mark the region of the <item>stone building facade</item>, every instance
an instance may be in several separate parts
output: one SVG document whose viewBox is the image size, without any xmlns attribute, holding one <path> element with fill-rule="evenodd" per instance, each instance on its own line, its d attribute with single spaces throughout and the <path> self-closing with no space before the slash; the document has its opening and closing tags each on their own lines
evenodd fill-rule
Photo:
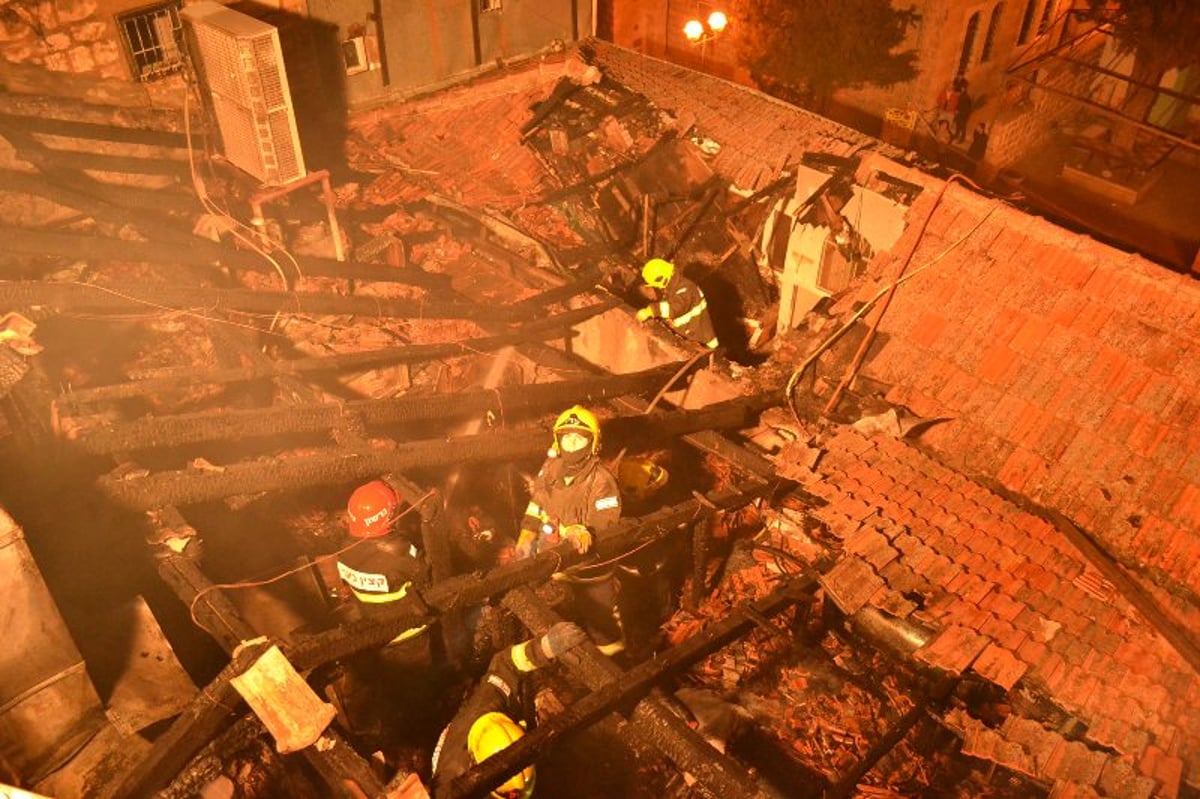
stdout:
<svg viewBox="0 0 1200 799">
<path fill-rule="evenodd" d="M 572 43 L 593 33 L 593 12 L 590 0 L 460 0 L 423 3 L 380 3 L 369 0 L 217 0 L 258 17 L 279 28 L 289 73 L 321 74 L 320 86 L 310 86 L 312 94 L 356 105 L 427 91 L 499 65 Z M 176 43 L 180 9 L 199 0 L 0 0 L 0 84 L 11 85 L 14 72 L 43 67 L 51 73 L 137 83 L 155 100 L 179 95 L 180 81 L 165 80 L 178 71 L 179 57 Z M 50 91 L 45 78 L 37 78 L 37 85 Z"/>
<path fill-rule="evenodd" d="M 896 8 L 913 8 L 920 16 L 897 51 L 915 50 L 916 77 L 900 85 L 837 90 L 828 116 L 868 132 L 889 134 L 882 120 L 903 119 L 914 128 L 894 143 L 909 147 L 932 134 L 930 126 L 939 93 L 960 74 L 966 78 L 978 110 L 971 123 L 983 120 L 1001 127 L 989 149 L 989 158 L 1001 167 L 1015 160 L 1020 151 L 1041 136 L 1069 101 L 1045 92 L 1028 93 L 1007 74 L 1012 66 L 1034 57 L 1074 34 L 1076 26 L 1070 13 L 1075 0 L 891 0 Z M 612 0 L 612 40 L 625 47 L 749 84 L 749 76 L 738 66 L 731 36 L 711 42 L 702 62 L 680 33 L 686 17 L 719 6 L 711 0 L 695 5 L 671 1 Z M 737 18 L 730 21 L 730 33 L 736 36 Z"/>
<path fill-rule="evenodd" d="M 195 0 L 0 0 L 0 86 L 6 90 L 74 96 L 82 91 L 89 98 L 119 104 L 180 105 L 183 82 L 177 77 L 180 64 L 175 32 L 180 24 L 178 11 Z M 251 5 L 302 15 L 306 13 L 307 0 L 262 0 Z"/>
</svg>

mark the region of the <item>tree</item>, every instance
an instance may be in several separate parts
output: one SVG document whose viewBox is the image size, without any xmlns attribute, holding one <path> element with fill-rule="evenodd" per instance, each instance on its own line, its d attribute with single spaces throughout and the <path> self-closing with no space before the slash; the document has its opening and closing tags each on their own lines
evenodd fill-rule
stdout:
<svg viewBox="0 0 1200 799">
<path fill-rule="evenodd" d="M 1193 0 L 1089 0 L 1087 12 L 1092 18 L 1110 25 L 1120 48 L 1134 57 L 1130 86 L 1121 109 L 1124 115 L 1139 122 L 1145 121 L 1158 95 L 1152 87 L 1158 87 L 1168 69 L 1183 67 L 1200 62 L 1200 4 Z M 1123 125 L 1114 140 L 1127 148 L 1131 147 L 1137 131 L 1134 125 Z"/>
<path fill-rule="evenodd" d="M 919 18 L 914 9 L 897 10 L 885 0 L 735 0 L 739 32 L 738 57 L 767 92 L 783 88 L 808 93 L 816 110 L 825 110 L 834 91 L 840 88 L 854 88 L 867 85 L 888 86 L 911 80 L 916 74 L 916 50 L 894 52 L 903 43 L 908 27 Z"/>
</svg>

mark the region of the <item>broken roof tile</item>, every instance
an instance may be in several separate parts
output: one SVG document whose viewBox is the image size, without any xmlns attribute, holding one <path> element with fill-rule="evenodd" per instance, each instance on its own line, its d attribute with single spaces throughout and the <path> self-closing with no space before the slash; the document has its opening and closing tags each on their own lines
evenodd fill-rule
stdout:
<svg viewBox="0 0 1200 799">
<path fill-rule="evenodd" d="M 1010 690 L 1025 673 L 1029 667 L 1020 661 L 1008 650 L 993 643 L 986 646 L 972 664 L 971 669 L 981 676 L 1006 690 Z"/>
<path fill-rule="evenodd" d="M 820 578 L 821 585 L 842 612 L 850 615 L 861 609 L 878 589 L 884 586 L 884 581 L 867 563 L 856 557 L 848 556 L 840 559 L 837 564 Z"/>
<path fill-rule="evenodd" d="M 914 656 L 930 665 L 954 674 L 961 674 L 972 664 L 989 643 L 987 638 L 968 628 L 956 625 L 949 625 L 931 642 L 917 651 Z"/>
<path fill-rule="evenodd" d="M 1138 763 L 1138 771 L 1142 774 L 1155 780 L 1158 784 L 1157 795 L 1169 799 L 1175 799 L 1178 795 L 1182 774 L 1183 764 L 1180 758 L 1169 755 L 1157 746 L 1152 745 L 1147 747 Z"/>
<path fill-rule="evenodd" d="M 1138 774 L 1133 765 L 1121 759 L 1110 758 L 1105 764 L 1097 784 L 1104 796 L 1126 799 L 1150 799 L 1156 786 L 1155 781 L 1148 777 Z"/>
</svg>

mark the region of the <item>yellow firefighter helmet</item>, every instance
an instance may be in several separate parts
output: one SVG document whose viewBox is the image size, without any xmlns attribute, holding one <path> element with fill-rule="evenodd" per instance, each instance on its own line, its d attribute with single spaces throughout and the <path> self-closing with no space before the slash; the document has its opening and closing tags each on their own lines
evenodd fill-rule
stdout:
<svg viewBox="0 0 1200 799">
<path fill-rule="evenodd" d="M 643 282 L 650 287 L 661 289 L 665 288 L 675 273 L 675 266 L 670 262 L 660 258 L 655 258 L 646 262 L 642 269 Z"/>
<path fill-rule="evenodd" d="M 562 412 L 557 418 L 553 427 L 555 442 L 554 447 L 557 452 L 559 437 L 566 432 L 573 431 L 587 434 L 591 439 L 591 450 L 593 454 L 599 450 L 600 442 L 600 427 L 599 422 L 595 414 L 579 405 L 575 405 Z"/>
<path fill-rule="evenodd" d="M 519 740 L 525 734 L 523 728 L 502 712 L 490 712 L 482 715 L 473 723 L 468 733 L 467 746 L 475 765 L 494 755 Z M 534 766 L 530 765 L 490 792 L 497 799 L 526 799 L 532 795 L 535 778 Z"/>
<path fill-rule="evenodd" d="M 621 493 L 630 500 L 644 500 L 659 492 L 666 484 L 669 478 L 667 470 L 648 458 L 636 457 L 624 457 L 617 466 L 617 477 Z"/>
</svg>

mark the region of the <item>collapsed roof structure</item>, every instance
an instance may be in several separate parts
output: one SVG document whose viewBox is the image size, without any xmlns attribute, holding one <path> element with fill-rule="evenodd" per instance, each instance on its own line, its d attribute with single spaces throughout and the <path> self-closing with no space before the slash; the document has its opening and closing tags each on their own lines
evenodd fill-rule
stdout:
<svg viewBox="0 0 1200 799">
<path fill-rule="evenodd" d="M 665 622 L 656 656 L 621 669 L 589 648 L 556 687 L 566 707 L 543 712 L 535 732 L 456 782 L 454 796 L 478 795 L 595 722 L 640 753 L 642 792 L 724 796 L 913 795 L 1179 796 L 1200 778 L 1196 531 L 1200 526 L 1199 289 L 1195 283 L 915 168 L 883 143 L 741 87 L 594 41 L 578 52 L 351 118 L 345 156 L 354 175 L 332 187 L 352 260 L 335 261 L 322 207 L 299 193 L 264 206 L 271 237 L 290 246 L 266 254 L 230 244 L 229 221 L 246 202 L 236 175 L 182 158 L 203 139 L 174 113 L 94 108 L 8 94 L 0 123 L 7 154 L 4 309 L 20 310 L 41 353 L 17 359 L 6 402 L 6 462 L 24 465 L 4 503 L 24 527 L 59 608 L 37 591 L 45 617 L 63 614 L 56 657 L 6 662 L 5 731 L 48 730 L 5 755 L 6 777 L 61 795 L 191 795 L 222 779 L 284 779 L 266 749 L 241 773 L 229 766 L 266 736 L 233 681 L 274 645 L 305 675 L 434 620 L 455 664 L 469 671 L 470 655 L 452 646 L 467 607 L 491 602 L 537 633 L 554 621 L 552 575 L 579 559 L 568 549 L 479 571 L 454 560 L 462 513 L 510 516 L 517 478 L 545 449 L 548 419 L 575 400 L 603 410 L 607 453 L 649 454 L 671 470 L 672 490 L 636 510 L 598 548 L 605 559 L 657 540 L 682 540 L 689 555 L 682 607 Z M 399 613 L 385 622 L 338 623 L 317 563 L 340 546 L 337 514 L 349 485 L 388 471 L 405 477 L 432 572 L 422 614 Z M 633 320 L 637 263 L 656 254 L 675 259 L 707 292 L 728 360 Z M 111 641 L 89 641 L 88 605 L 134 601 L 144 594 L 188 674 L 156 681 L 164 696 L 125 686 L 132 664 L 97 665 Z M 297 751 L 311 782 L 352 795 L 400 795 L 425 765 L 373 770 L 342 718 Z M 690 689 L 751 720 L 718 752 L 675 712 Z M 45 723 L 56 685 L 75 693 L 56 730 Z M 34 652 L 41 621 L 17 637 Z"/>
</svg>

